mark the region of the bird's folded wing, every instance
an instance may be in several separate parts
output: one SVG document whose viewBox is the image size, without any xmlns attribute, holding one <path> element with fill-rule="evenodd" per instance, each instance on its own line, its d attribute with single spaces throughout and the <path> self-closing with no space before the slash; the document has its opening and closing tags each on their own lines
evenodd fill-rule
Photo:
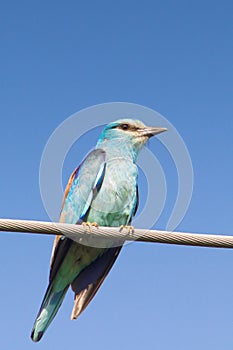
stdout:
<svg viewBox="0 0 233 350">
<path fill-rule="evenodd" d="M 95 198 L 102 184 L 104 176 L 106 163 L 105 160 L 105 152 L 99 148 L 89 153 L 77 169 L 74 170 L 68 182 L 64 195 L 60 216 L 60 222 L 75 224 L 84 220 L 88 213 L 93 199 Z M 50 280 L 54 277 L 59 267 L 64 259 L 72 241 L 62 236 L 56 236 L 54 243 L 51 259 Z"/>
<path fill-rule="evenodd" d="M 91 203 L 94 198 L 98 192 L 102 184 L 104 176 L 106 163 L 105 160 L 105 152 L 100 149 L 96 149 L 89 153 L 88 155 L 77 169 L 73 173 L 70 178 L 67 186 L 65 192 L 60 215 L 60 222 L 71 223 L 75 224 L 86 216 L 90 208 Z"/>
<path fill-rule="evenodd" d="M 74 306 L 72 312 L 71 319 L 76 319 L 80 314 L 85 309 L 96 293 L 103 282 L 106 276 L 110 270 L 116 259 L 122 247 L 120 246 L 118 247 L 110 248 L 101 256 L 81 272 L 71 285 L 72 289 L 75 293 L 75 297 Z"/>
</svg>

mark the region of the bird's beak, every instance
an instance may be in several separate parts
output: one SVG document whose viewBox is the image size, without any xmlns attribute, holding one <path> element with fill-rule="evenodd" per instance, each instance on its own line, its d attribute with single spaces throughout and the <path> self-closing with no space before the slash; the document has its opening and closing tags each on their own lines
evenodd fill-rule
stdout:
<svg viewBox="0 0 233 350">
<path fill-rule="evenodd" d="M 149 127 L 142 128 L 137 131 L 141 134 L 139 135 L 143 136 L 152 137 L 152 136 L 157 135 L 165 131 L 167 131 L 167 128 L 156 127 L 152 127 L 148 126 Z"/>
</svg>

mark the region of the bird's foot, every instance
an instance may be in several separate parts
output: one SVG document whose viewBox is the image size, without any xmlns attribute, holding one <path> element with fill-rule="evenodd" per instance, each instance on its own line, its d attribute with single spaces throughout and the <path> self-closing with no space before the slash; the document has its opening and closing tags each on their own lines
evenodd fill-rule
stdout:
<svg viewBox="0 0 233 350">
<path fill-rule="evenodd" d="M 97 223 L 95 222 L 82 222 L 83 228 L 84 226 L 85 231 L 89 230 L 89 233 L 92 233 L 93 226 L 94 227 L 98 228 L 99 227 Z"/>
<path fill-rule="evenodd" d="M 134 226 L 128 225 L 121 225 L 119 231 L 121 232 L 125 229 L 127 232 L 127 234 L 132 235 L 134 232 Z"/>
</svg>

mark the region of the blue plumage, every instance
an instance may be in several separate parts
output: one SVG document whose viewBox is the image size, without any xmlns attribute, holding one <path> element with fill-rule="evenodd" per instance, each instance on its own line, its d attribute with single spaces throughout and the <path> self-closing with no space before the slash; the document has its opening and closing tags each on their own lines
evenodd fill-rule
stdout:
<svg viewBox="0 0 233 350">
<path fill-rule="evenodd" d="M 65 191 L 60 218 L 60 222 L 70 223 L 97 222 L 99 226 L 118 226 L 130 224 L 133 216 L 136 211 L 138 202 L 137 183 L 138 172 L 136 162 L 138 153 L 146 142 L 148 138 L 165 130 L 161 128 L 147 127 L 140 121 L 129 119 L 116 121 L 106 126 L 101 134 L 96 147 L 84 160 L 71 176 Z M 120 252 L 121 245 L 109 248 L 103 247 L 93 247 L 80 244 L 62 236 L 55 238 L 51 261 L 49 284 L 33 328 L 31 337 L 35 341 L 39 341 L 56 314 L 70 285 L 75 294 L 75 300 L 71 318 L 76 319 L 89 303 L 99 288 Z"/>
</svg>

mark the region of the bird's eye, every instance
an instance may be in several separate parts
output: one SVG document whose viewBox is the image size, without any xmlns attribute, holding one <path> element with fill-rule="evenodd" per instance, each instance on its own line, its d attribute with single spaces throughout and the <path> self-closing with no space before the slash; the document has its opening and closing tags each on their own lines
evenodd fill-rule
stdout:
<svg viewBox="0 0 233 350">
<path fill-rule="evenodd" d="M 122 130 L 126 130 L 129 129 L 129 125 L 125 123 L 124 124 L 120 124 L 122 125 L 120 126 Z"/>
</svg>

